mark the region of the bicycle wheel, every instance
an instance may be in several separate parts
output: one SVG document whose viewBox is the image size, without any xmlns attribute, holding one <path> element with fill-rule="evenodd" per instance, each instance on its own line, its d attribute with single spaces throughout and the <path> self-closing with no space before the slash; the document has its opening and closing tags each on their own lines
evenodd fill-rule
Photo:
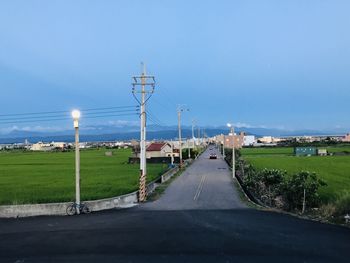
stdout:
<svg viewBox="0 0 350 263">
<path fill-rule="evenodd" d="M 71 204 L 67 207 L 66 211 L 67 215 L 75 215 L 76 213 L 76 207 L 74 203 L 72 204 Z"/>
<path fill-rule="evenodd" d="M 85 204 L 83 204 L 82 211 L 82 213 L 87 214 L 89 214 L 91 211 L 89 207 Z"/>
</svg>

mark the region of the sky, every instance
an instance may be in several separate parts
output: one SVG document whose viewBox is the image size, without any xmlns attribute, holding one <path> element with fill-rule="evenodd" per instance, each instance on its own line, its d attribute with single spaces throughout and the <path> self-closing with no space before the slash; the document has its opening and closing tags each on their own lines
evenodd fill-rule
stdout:
<svg viewBox="0 0 350 263">
<path fill-rule="evenodd" d="M 190 111 L 182 113 L 183 124 L 190 124 L 194 118 L 197 124 L 219 126 L 231 122 L 239 126 L 262 127 L 299 130 L 308 129 L 350 131 L 350 33 L 350 2 L 333 0 L 235 1 L 230 0 L 194 1 L 179 0 L 167 1 L 158 0 L 98 1 L 23 1 L 9 0 L 0 2 L 0 88 L 1 92 L 0 115 L 31 112 L 54 111 L 133 105 L 137 104 L 131 93 L 131 77 L 141 73 L 141 62 L 145 62 L 148 73 L 155 76 L 157 82 L 154 93 L 147 106 L 157 124 L 175 125 L 177 121 L 176 105 L 181 104 Z M 0 125 L 0 130 L 23 129 L 58 129 L 71 125 L 70 121 L 41 123 L 17 123 Z M 138 122 L 138 115 L 85 121 L 90 124 Z"/>
</svg>

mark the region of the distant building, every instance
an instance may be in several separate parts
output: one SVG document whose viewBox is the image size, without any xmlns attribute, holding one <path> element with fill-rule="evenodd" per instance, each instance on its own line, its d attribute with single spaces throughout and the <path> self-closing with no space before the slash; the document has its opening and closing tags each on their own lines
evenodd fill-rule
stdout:
<svg viewBox="0 0 350 263">
<path fill-rule="evenodd" d="M 318 155 L 321 156 L 327 156 L 327 149 L 318 149 L 317 152 Z"/>
<path fill-rule="evenodd" d="M 240 132 L 240 134 L 234 134 L 232 137 L 232 134 L 226 135 L 224 135 L 225 147 L 226 148 L 232 148 L 234 144 L 234 148 L 238 149 L 242 147 L 244 143 L 244 139 L 245 133 L 244 132 Z"/>
<path fill-rule="evenodd" d="M 66 148 L 67 144 L 64 142 L 52 142 L 51 145 L 53 148 L 58 149 L 62 149 Z"/>
<path fill-rule="evenodd" d="M 50 151 L 56 149 L 60 149 L 62 150 L 67 147 L 67 144 L 64 142 L 53 142 L 49 143 L 37 142 L 39 143 L 32 144 L 30 148 L 28 148 L 32 151 Z"/>
<path fill-rule="evenodd" d="M 171 161 L 171 157 L 173 156 L 175 164 L 179 162 L 179 149 L 176 149 L 172 147 L 170 143 L 164 142 L 151 142 L 146 148 L 146 157 L 147 163 L 170 163 Z M 140 159 L 140 152 L 136 150 L 133 156 L 129 158 L 129 163 L 139 163 Z"/>
<path fill-rule="evenodd" d="M 254 145 L 255 141 L 256 143 L 255 136 L 253 135 L 245 135 L 243 139 L 243 146 L 250 146 Z"/>
<path fill-rule="evenodd" d="M 172 153 L 172 148 L 170 144 L 162 142 L 158 143 L 159 142 L 153 142 L 155 143 L 151 143 L 146 149 L 146 158 L 165 157 L 170 157 Z"/>
<path fill-rule="evenodd" d="M 267 144 L 278 143 L 282 141 L 282 139 L 280 138 L 269 136 L 266 136 L 258 138 L 258 142 Z"/>
<path fill-rule="evenodd" d="M 55 148 L 51 145 L 53 144 L 47 143 L 40 142 L 33 144 L 30 149 L 32 151 L 50 151 Z"/>
<path fill-rule="evenodd" d="M 342 139 L 343 142 L 350 142 L 350 133 L 349 133 L 345 135 Z"/>
<path fill-rule="evenodd" d="M 298 156 L 312 156 L 317 155 L 317 148 L 315 147 L 295 147 L 294 150 L 295 155 Z"/>
</svg>

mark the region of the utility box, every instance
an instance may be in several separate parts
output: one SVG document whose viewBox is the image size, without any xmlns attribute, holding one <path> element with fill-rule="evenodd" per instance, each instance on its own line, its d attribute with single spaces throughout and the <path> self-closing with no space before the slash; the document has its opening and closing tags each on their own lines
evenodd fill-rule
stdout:
<svg viewBox="0 0 350 263">
<path fill-rule="evenodd" d="M 295 146 L 294 151 L 295 156 L 313 156 L 317 155 L 317 148 L 315 147 L 296 147 Z"/>
</svg>

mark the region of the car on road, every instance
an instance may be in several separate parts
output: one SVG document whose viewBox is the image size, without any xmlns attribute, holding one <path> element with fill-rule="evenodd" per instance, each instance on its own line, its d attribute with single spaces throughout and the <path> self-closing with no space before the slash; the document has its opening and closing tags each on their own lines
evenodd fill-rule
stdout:
<svg viewBox="0 0 350 263">
<path fill-rule="evenodd" d="M 215 153 L 211 153 L 209 157 L 209 159 L 217 159 L 217 155 Z"/>
</svg>

